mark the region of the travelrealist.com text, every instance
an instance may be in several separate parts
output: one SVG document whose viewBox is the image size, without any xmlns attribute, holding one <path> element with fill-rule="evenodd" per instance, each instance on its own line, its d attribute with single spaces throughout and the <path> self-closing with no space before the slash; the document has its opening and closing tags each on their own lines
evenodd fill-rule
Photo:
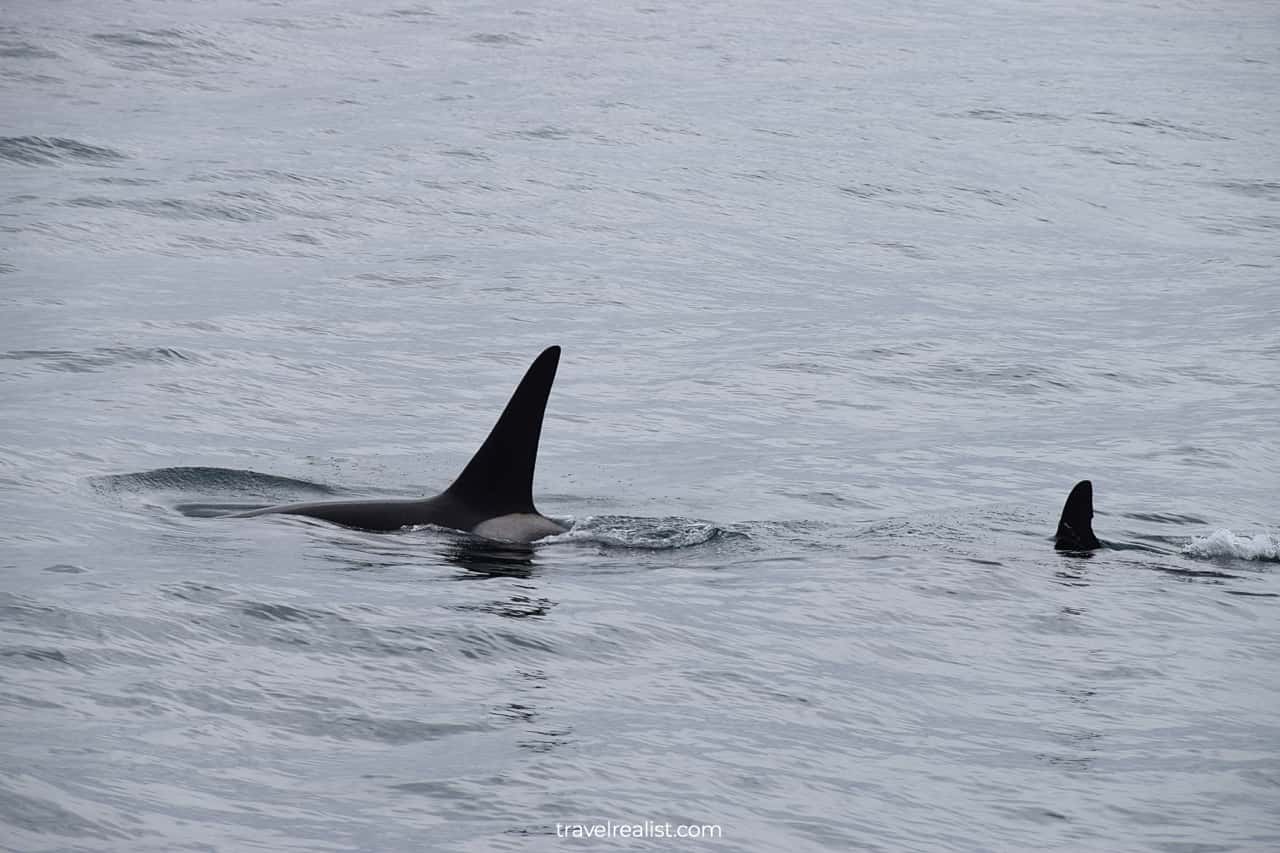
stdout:
<svg viewBox="0 0 1280 853">
<path fill-rule="evenodd" d="M 677 824 L 647 820 L 640 822 L 615 822 L 611 820 L 601 823 L 556 823 L 556 834 L 558 838 L 575 839 L 655 838 L 712 840 L 723 838 L 722 827 L 717 824 Z"/>
</svg>

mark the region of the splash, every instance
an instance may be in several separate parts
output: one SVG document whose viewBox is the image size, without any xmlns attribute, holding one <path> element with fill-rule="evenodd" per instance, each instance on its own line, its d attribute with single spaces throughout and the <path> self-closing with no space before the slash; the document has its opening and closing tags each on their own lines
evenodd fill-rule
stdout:
<svg viewBox="0 0 1280 853">
<path fill-rule="evenodd" d="M 1188 556 L 1202 558 L 1215 558 L 1226 557 L 1249 560 L 1266 561 L 1280 561 L 1280 538 L 1272 534 L 1260 533 L 1252 536 L 1232 533 L 1229 529 L 1219 529 L 1207 536 L 1194 538 L 1182 548 L 1182 553 Z"/>
<path fill-rule="evenodd" d="M 668 550 L 702 545 L 723 535 L 724 531 L 712 523 L 676 517 L 652 518 L 621 516 L 591 516 L 573 522 L 569 531 L 547 539 L 543 542 L 575 542 L 592 543 L 621 548 L 651 550 Z"/>
</svg>

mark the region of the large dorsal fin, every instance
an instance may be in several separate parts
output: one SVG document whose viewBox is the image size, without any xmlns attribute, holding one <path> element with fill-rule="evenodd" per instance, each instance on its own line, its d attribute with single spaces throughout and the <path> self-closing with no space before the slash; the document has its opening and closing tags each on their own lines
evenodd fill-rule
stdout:
<svg viewBox="0 0 1280 853">
<path fill-rule="evenodd" d="M 528 369 L 484 443 L 445 493 L 491 518 L 513 513 L 536 513 L 532 497 L 532 484 L 540 435 L 546 404 L 557 369 L 561 348 L 553 346 L 543 351 Z"/>
<path fill-rule="evenodd" d="M 1093 533 L 1091 521 L 1093 514 L 1093 499 L 1092 484 L 1090 480 L 1082 480 L 1074 486 L 1065 503 L 1055 538 L 1056 542 L 1055 547 L 1060 550 L 1089 550 L 1098 548 L 1102 545 Z"/>
</svg>

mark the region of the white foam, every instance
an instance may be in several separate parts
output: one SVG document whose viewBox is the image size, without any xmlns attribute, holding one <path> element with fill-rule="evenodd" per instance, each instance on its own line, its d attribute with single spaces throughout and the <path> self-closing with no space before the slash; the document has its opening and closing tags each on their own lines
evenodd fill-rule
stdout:
<svg viewBox="0 0 1280 853">
<path fill-rule="evenodd" d="M 1227 529 L 1218 529 L 1206 537 L 1194 537 L 1181 551 L 1188 556 L 1205 558 L 1226 557 L 1250 560 L 1271 561 L 1280 560 L 1280 537 L 1266 533 L 1260 533 L 1252 536 L 1234 533 Z"/>
<path fill-rule="evenodd" d="M 621 516 L 590 516 L 573 522 L 569 530 L 557 536 L 549 537 L 542 542 L 590 542 L 616 547 L 649 550 L 664 550 L 696 546 L 712 540 L 722 533 L 721 529 L 710 523 L 680 518 L 641 518 Z"/>
</svg>

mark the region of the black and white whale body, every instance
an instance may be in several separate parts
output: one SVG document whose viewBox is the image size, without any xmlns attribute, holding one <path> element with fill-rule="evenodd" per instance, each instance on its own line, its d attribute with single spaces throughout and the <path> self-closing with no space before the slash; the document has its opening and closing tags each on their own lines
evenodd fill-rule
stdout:
<svg viewBox="0 0 1280 853">
<path fill-rule="evenodd" d="M 418 500 L 371 500 L 299 503 L 264 508 L 235 515 L 241 517 L 275 514 L 302 515 L 350 527 L 375 531 L 393 531 L 407 526 L 428 524 L 470 532 L 485 538 L 525 543 L 562 532 L 567 528 L 537 512 L 532 497 L 532 483 L 545 408 L 558 365 L 560 348 L 554 345 L 542 352 L 529 368 L 484 443 L 450 487 L 436 496 Z"/>
<path fill-rule="evenodd" d="M 1083 480 L 1075 485 L 1066 499 L 1055 537 L 1055 546 L 1056 550 L 1079 551 L 1089 551 L 1103 546 L 1093 533 L 1091 520 L 1093 516 L 1093 494 L 1091 481 Z"/>
</svg>

